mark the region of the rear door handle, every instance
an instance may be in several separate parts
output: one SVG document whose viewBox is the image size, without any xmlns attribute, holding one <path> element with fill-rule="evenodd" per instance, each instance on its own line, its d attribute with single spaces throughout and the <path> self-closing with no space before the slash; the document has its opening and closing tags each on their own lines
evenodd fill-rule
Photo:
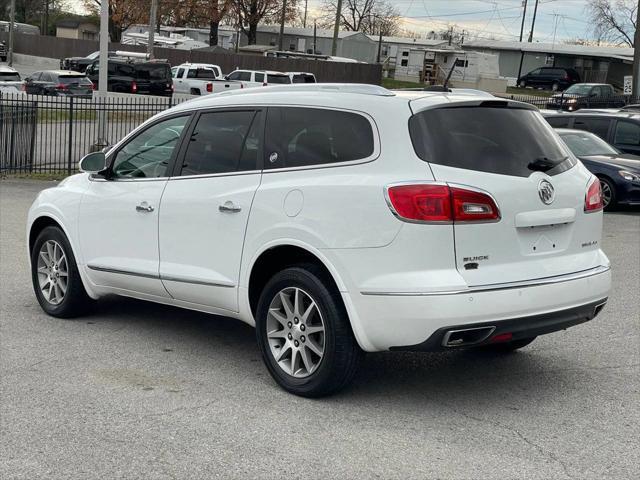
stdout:
<svg viewBox="0 0 640 480">
<path fill-rule="evenodd" d="M 242 210 L 240 206 L 236 206 L 232 201 L 228 201 L 221 205 L 219 207 L 219 211 L 225 213 L 237 213 L 241 211 Z"/>
</svg>

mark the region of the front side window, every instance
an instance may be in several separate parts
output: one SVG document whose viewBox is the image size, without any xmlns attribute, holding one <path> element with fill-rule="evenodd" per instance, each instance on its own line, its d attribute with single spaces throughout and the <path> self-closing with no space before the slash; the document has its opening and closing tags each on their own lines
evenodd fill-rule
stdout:
<svg viewBox="0 0 640 480">
<path fill-rule="evenodd" d="M 266 169 L 300 167 L 352 161 L 370 157 L 374 151 L 374 138 L 371 124 L 364 116 L 350 112 L 311 108 L 279 107 L 269 109 L 267 120 L 267 139 L 264 164 Z"/>
<path fill-rule="evenodd" d="M 618 121 L 615 130 L 614 144 L 629 145 L 637 146 L 640 145 L 640 126 L 634 123 L 623 121 Z"/>
<path fill-rule="evenodd" d="M 168 176 L 168 167 L 173 154 L 179 143 L 180 138 L 189 116 L 180 116 L 156 123 L 139 134 L 118 150 L 111 169 L 114 178 L 154 178 Z"/>
<path fill-rule="evenodd" d="M 184 156 L 181 176 L 227 173 L 256 170 L 257 166 L 260 135 L 260 112 L 250 111 L 224 111 L 222 112 L 210 112 L 201 114 L 193 130 Z"/>
<path fill-rule="evenodd" d="M 257 72 L 254 75 L 256 83 L 257 82 L 264 82 L 264 73 L 261 73 Z"/>
</svg>

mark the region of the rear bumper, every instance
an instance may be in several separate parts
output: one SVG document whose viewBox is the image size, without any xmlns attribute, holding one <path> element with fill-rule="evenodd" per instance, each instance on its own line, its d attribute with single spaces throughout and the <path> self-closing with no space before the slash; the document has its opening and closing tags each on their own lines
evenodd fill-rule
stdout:
<svg viewBox="0 0 640 480">
<path fill-rule="evenodd" d="M 493 322 L 487 322 L 445 327 L 438 329 L 425 341 L 415 345 L 393 347 L 389 350 L 414 351 L 424 351 L 429 352 L 492 344 L 495 338 L 502 335 L 509 334 L 511 340 L 516 340 L 533 337 L 558 331 L 589 321 L 596 317 L 605 305 L 608 299 L 604 299 L 584 305 L 563 310 L 542 314 Z M 482 333 L 476 340 L 465 344 L 455 345 L 448 341 L 451 337 L 449 332 L 458 332 L 467 330 L 474 330 Z"/>
<path fill-rule="evenodd" d="M 449 292 L 442 294 L 355 294 L 343 293 L 355 333 L 361 347 L 367 351 L 380 351 L 392 349 L 429 350 L 440 337 L 438 332 L 464 327 L 490 324 L 496 326 L 496 334 L 506 330 L 497 330 L 498 323 L 519 336 L 531 336 L 567 328 L 592 318 L 595 307 L 608 298 L 611 282 L 611 272 L 605 265 L 580 275 L 569 275 L 566 280 L 557 277 L 553 282 L 543 282 L 535 284 L 517 284 L 510 286 L 503 285 L 490 290 Z"/>
</svg>

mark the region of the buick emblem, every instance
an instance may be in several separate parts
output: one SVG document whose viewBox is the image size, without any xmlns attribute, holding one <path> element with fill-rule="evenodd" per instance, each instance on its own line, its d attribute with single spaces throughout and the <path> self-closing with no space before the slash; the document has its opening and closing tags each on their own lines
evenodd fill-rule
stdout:
<svg viewBox="0 0 640 480">
<path fill-rule="evenodd" d="M 555 195 L 555 191 L 553 185 L 549 181 L 545 180 L 541 180 L 538 186 L 538 193 L 541 200 L 544 204 L 549 205 L 554 202 Z"/>
</svg>

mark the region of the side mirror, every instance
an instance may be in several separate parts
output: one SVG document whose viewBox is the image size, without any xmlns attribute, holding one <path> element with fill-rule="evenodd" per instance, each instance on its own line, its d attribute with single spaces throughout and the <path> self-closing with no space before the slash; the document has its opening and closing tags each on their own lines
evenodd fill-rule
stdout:
<svg viewBox="0 0 640 480">
<path fill-rule="evenodd" d="M 82 158 L 79 163 L 79 167 L 80 171 L 88 173 L 97 173 L 105 169 L 106 165 L 106 157 L 104 152 L 100 151 L 98 152 L 94 152 L 87 155 Z"/>
</svg>

